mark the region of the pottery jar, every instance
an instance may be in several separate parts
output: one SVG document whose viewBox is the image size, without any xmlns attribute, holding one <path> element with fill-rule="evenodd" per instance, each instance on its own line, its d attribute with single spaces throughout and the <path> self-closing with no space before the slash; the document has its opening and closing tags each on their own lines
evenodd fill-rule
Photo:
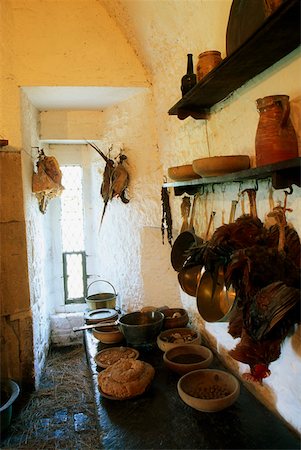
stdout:
<svg viewBox="0 0 301 450">
<path fill-rule="evenodd" d="M 290 112 L 289 96 L 285 95 L 274 95 L 256 99 L 257 109 L 260 115 L 255 139 L 256 165 L 260 166 L 298 157 L 298 144 L 295 131 L 289 116 Z"/>
<path fill-rule="evenodd" d="M 209 50 L 211 51 L 206 51 L 200 54 L 199 55 L 197 65 L 197 80 L 199 81 L 203 78 L 212 70 L 218 65 L 219 65 L 222 60 L 220 52 L 215 50 Z"/>
</svg>

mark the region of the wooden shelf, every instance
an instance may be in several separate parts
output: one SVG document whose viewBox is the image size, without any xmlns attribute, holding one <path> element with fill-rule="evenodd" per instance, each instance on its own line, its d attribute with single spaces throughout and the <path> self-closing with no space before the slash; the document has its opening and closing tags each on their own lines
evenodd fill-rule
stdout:
<svg viewBox="0 0 301 450">
<path fill-rule="evenodd" d="M 245 41 L 237 50 L 227 57 L 201 81 L 167 112 L 171 115 L 177 115 L 179 119 L 184 119 L 189 116 L 191 116 L 196 119 L 205 119 L 209 117 L 211 107 L 225 98 L 248 81 L 271 66 L 298 47 L 301 43 L 300 20 L 300 0 L 286 0 L 272 15 L 268 17 L 252 36 Z"/>
<path fill-rule="evenodd" d="M 264 166 L 227 174 L 222 176 L 202 178 L 189 181 L 173 182 L 164 183 L 162 187 L 173 187 L 176 195 L 181 195 L 185 193 L 192 195 L 199 191 L 202 186 L 210 184 L 220 184 L 232 182 L 242 182 L 246 180 L 258 180 L 270 178 L 272 179 L 272 186 L 276 189 L 284 189 L 290 187 L 294 184 L 301 187 L 301 157 L 296 158 Z"/>
</svg>

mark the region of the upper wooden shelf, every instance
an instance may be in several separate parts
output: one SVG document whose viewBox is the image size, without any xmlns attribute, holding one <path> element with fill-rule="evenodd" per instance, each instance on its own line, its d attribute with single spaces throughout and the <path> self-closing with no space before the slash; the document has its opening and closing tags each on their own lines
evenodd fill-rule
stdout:
<svg viewBox="0 0 301 450">
<path fill-rule="evenodd" d="M 207 119 L 210 114 L 210 108 L 217 103 L 224 99 L 230 94 L 251 79 L 268 68 L 298 47 L 301 41 L 300 22 L 300 0 L 287 0 L 271 15 L 265 21 L 250 38 L 229 56 L 224 59 L 219 65 L 208 74 L 178 102 L 167 112 L 171 115 L 177 115 L 179 119 L 185 119 L 186 117 L 191 116 L 196 119 Z"/>
<path fill-rule="evenodd" d="M 246 180 L 257 180 L 271 178 L 272 180 L 272 186 L 276 189 L 282 189 L 290 187 L 294 184 L 301 187 L 301 157 L 291 159 L 276 163 L 231 173 L 221 176 L 196 179 L 189 181 L 168 182 L 163 184 L 163 187 L 173 187 L 176 195 L 181 195 L 185 193 L 193 195 L 200 190 L 202 186 L 210 184 L 219 184 L 233 182 L 242 182 Z"/>
</svg>

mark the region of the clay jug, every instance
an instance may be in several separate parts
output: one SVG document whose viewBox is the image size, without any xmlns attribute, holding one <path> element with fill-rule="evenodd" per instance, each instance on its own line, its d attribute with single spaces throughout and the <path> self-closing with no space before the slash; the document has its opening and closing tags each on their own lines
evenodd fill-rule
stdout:
<svg viewBox="0 0 301 450">
<path fill-rule="evenodd" d="M 262 98 L 256 100 L 257 105 L 257 109 L 260 115 L 255 141 L 256 161 L 257 166 L 265 165 L 293 158 L 298 157 L 298 144 L 295 130 L 289 117 L 290 111 L 289 96 L 285 95 L 273 95 Z"/>
<path fill-rule="evenodd" d="M 199 81 L 203 78 L 212 70 L 218 65 L 220 64 L 222 60 L 220 51 L 215 50 L 209 50 L 211 51 L 206 51 L 200 54 L 199 55 L 197 65 L 197 80 Z"/>
</svg>

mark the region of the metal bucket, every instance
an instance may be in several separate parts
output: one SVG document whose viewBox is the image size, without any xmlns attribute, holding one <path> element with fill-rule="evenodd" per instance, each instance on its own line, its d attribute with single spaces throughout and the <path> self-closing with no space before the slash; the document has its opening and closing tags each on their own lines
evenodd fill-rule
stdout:
<svg viewBox="0 0 301 450">
<path fill-rule="evenodd" d="M 108 284 L 112 287 L 113 291 L 113 293 L 103 292 L 91 295 L 87 295 L 86 299 L 86 302 L 90 310 L 94 310 L 104 308 L 115 309 L 116 303 L 117 294 L 115 289 L 113 285 L 109 282 L 105 280 L 96 280 L 89 285 L 87 289 L 87 294 L 89 293 L 89 288 L 94 284 L 100 282 L 104 282 Z"/>
</svg>

